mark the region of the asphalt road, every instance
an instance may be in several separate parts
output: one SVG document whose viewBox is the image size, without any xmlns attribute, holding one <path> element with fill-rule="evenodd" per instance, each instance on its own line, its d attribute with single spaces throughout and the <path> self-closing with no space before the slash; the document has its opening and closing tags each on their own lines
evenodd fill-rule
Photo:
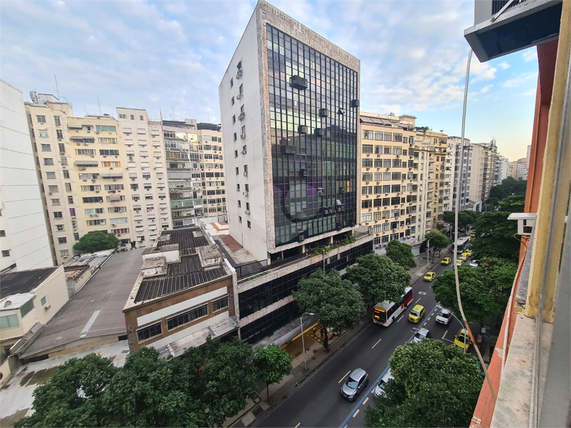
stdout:
<svg viewBox="0 0 571 428">
<path fill-rule="evenodd" d="M 432 283 L 423 282 L 422 277 L 413 283 L 413 304 L 388 328 L 371 323 L 363 329 L 335 355 L 329 359 L 300 386 L 297 391 L 268 416 L 257 425 L 261 427 L 355 427 L 364 426 L 364 415 L 366 407 L 373 402 L 372 390 L 387 368 L 388 360 L 398 345 L 405 344 L 412 336 L 415 329 L 421 326 L 427 327 L 435 339 L 444 339 L 448 344 L 460 327 L 458 321 L 452 320 L 448 326 L 441 326 L 435 322 L 436 310 L 436 301 L 431 290 Z M 346 376 L 356 368 L 361 368 L 368 372 L 370 379 L 369 383 L 353 403 L 340 396 L 340 388 Z M 415 304 L 422 304 L 427 312 L 425 317 L 418 325 L 408 322 L 408 314 Z M 434 270 L 439 276 L 445 270 L 453 267 L 438 265 Z"/>
</svg>

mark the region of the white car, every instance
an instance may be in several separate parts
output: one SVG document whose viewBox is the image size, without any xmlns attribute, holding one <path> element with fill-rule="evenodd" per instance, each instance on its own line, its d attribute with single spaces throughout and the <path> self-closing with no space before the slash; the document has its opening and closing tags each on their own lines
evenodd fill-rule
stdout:
<svg viewBox="0 0 571 428">
<path fill-rule="evenodd" d="M 448 309 L 442 308 L 436 318 L 436 322 L 437 322 L 444 325 L 448 325 L 452 317 L 452 312 Z"/>
<path fill-rule="evenodd" d="M 376 398 L 380 396 L 386 396 L 386 391 L 385 393 L 384 388 L 386 385 L 393 377 L 391 373 L 391 372 L 390 368 L 381 379 L 377 385 L 375 387 L 373 391 L 373 396 Z"/>
<path fill-rule="evenodd" d="M 418 343 L 424 339 L 432 337 L 431 336 L 430 331 L 425 328 L 421 328 L 414 334 L 413 339 L 412 339 L 414 343 Z"/>
<path fill-rule="evenodd" d="M 472 260 L 469 262 L 469 266 L 472 267 L 474 267 L 475 268 L 479 266 L 478 262 L 476 260 Z"/>
</svg>

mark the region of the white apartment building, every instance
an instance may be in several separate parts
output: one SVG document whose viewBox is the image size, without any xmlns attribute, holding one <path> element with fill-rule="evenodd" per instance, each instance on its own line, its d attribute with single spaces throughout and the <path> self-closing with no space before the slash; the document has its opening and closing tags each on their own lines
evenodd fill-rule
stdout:
<svg viewBox="0 0 571 428">
<path fill-rule="evenodd" d="M 417 237 L 417 206 L 418 188 L 416 173 L 413 147 L 415 135 L 415 117 L 406 115 L 400 116 L 368 113 L 360 112 L 361 132 L 361 174 L 358 218 L 361 224 L 373 228 L 375 248 L 382 254 L 387 244 L 396 239 L 411 245 L 419 244 L 423 237 Z"/>
<path fill-rule="evenodd" d="M 197 123 L 201 167 L 203 211 L 204 217 L 216 217 L 223 218 L 226 214 L 226 183 L 221 125 L 206 123 Z M 246 150 L 243 146 L 242 150 Z"/>
<path fill-rule="evenodd" d="M 54 262 L 52 255 L 35 165 L 36 160 L 31 145 L 22 92 L 0 79 L 0 246 L 1 250 L 0 271 L 38 269 L 53 266 Z"/>
<path fill-rule="evenodd" d="M 472 209 L 473 205 L 469 199 L 472 153 L 470 139 L 464 138 L 463 159 L 460 159 L 461 147 L 461 137 L 448 137 L 448 149 L 446 161 L 446 178 L 447 176 L 446 188 L 451 190 L 449 209 L 445 209 L 445 211 L 454 211 L 456 206 L 456 200 L 459 195 L 460 198 L 459 211 Z M 458 176 L 461 175 L 460 189 L 458 192 Z"/>
</svg>

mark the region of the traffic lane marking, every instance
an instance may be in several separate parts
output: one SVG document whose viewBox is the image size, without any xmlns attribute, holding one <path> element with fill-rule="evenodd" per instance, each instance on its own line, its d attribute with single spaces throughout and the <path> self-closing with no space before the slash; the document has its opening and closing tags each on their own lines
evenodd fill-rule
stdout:
<svg viewBox="0 0 571 428">
<path fill-rule="evenodd" d="M 369 398 L 368 396 L 362 404 L 365 405 L 369 399 Z"/>
<path fill-rule="evenodd" d="M 381 337 L 372 347 L 371 349 L 374 349 L 377 345 L 378 344 L 379 344 L 382 339 Z"/>
<path fill-rule="evenodd" d="M 355 418 L 359 412 L 360 410 L 361 409 L 357 409 L 357 411 L 353 414 L 353 418 Z"/>
<path fill-rule="evenodd" d="M 402 320 L 404 316 L 404 313 L 397 321 L 397 323 L 401 321 L 399 320 Z"/>
<path fill-rule="evenodd" d="M 441 339 L 445 339 L 445 337 L 448 332 L 448 330 L 446 330 L 443 335 Z"/>
<path fill-rule="evenodd" d="M 338 384 L 342 382 L 351 372 L 352 371 L 348 371 L 338 382 Z"/>
<path fill-rule="evenodd" d="M 294 428 L 298 428 L 301 424 L 301 422 L 297 424 Z"/>
</svg>

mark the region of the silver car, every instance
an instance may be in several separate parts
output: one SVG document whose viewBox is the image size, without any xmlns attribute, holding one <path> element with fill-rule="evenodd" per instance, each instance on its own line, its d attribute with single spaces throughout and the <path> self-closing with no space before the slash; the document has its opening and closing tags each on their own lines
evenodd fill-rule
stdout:
<svg viewBox="0 0 571 428">
<path fill-rule="evenodd" d="M 386 384 L 393 378 L 390 368 L 381 379 L 377 385 L 375 387 L 373 391 L 373 396 L 376 398 L 380 396 L 386 396 L 385 388 Z"/>
<path fill-rule="evenodd" d="M 448 325 L 449 322 L 452 317 L 452 312 L 448 309 L 443 308 L 437 316 L 436 318 L 436 322 L 437 322 L 444 325 Z"/>
<path fill-rule="evenodd" d="M 428 329 L 424 328 L 420 328 L 414 335 L 413 338 L 413 342 L 417 343 L 421 341 L 426 338 L 430 338 L 431 336 L 430 332 Z"/>
<path fill-rule="evenodd" d="M 368 383 L 369 379 L 368 375 L 363 369 L 357 368 L 348 376 L 346 380 L 343 384 L 341 388 L 341 395 L 346 398 L 350 401 L 354 401 L 356 397 L 365 387 Z"/>
</svg>

